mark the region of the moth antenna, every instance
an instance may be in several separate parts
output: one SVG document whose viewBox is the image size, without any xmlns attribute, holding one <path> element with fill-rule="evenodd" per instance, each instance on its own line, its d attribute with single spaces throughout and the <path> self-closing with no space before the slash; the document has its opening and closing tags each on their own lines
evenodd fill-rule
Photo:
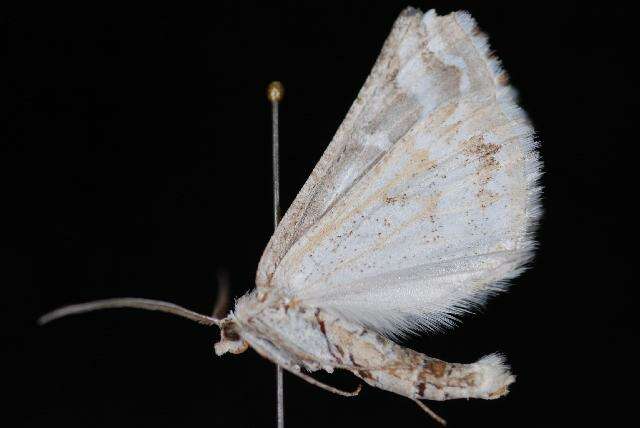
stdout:
<svg viewBox="0 0 640 428">
<path fill-rule="evenodd" d="M 138 298 L 113 298 L 66 306 L 47 313 L 38 319 L 38 324 L 42 325 L 62 317 L 98 310 L 117 308 L 133 308 L 164 312 L 180 316 L 208 326 L 215 325 L 220 325 L 220 319 L 201 314 L 171 303 L 162 301 Z"/>
<path fill-rule="evenodd" d="M 412 399 L 418 406 L 437 422 L 441 424 L 442 426 L 446 426 L 447 424 L 446 420 L 441 417 L 432 410 L 426 405 L 422 402 L 417 399 Z"/>
<path fill-rule="evenodd" d="M 230 284 L 228 272 L 220 268 L 217 273 L 218 289 L 218 294 L 214 308 L 212 314 L 213 318 L 220 319 L 224 318 L 229 307 Z"/>
<path fill-rule="evenodd" d="M 280 367 L 284 367 L 286 370 L 313 385 L 321 388 L 328 391 L 342 396 L 349 397 L 357 396 L 361 392 L 362 386 L 360 383 L 354 391 L 345 391 L 326 384 L 319 381 L 312 377 L 294 369 L 290 367 L 284 366 L 278 366 Z"/>
</svg>

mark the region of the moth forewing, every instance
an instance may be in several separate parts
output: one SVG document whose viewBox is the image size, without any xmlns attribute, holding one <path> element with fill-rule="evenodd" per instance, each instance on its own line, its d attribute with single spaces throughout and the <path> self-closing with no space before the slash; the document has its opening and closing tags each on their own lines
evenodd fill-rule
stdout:
<svg viewBox="0 0 640 428">
<path fill-rule="evenodd" d="M 413 11 L 402 14 L 391 46 L 396 48 L 375 65 L 390 74 L 374 72 L 366 82 L 377 89 L 364 91 L 351 109 L 357 109 L 359 119 L 341 127 L 311 176 L 313 187 L 305 185 L 291 207 L 305 219 L 286 229 L 286 215 L 263 256 L 263 260 L 276 260 L 285 243 L 277 238 L 282 234 L 290 245 L 273 271 L 268 261 L 259 265 L 258 278 L 270 278 L 264 287 L 280 288 L 314 306 L 330 308 L 392 336 L 405 332 L 448 327 L 456 316 L 483 302 L 487 295 L 505 288 L 505 280 L 517 275 L 532 255 L 531 231 L 539 214 L 537 177 L 540 168 L 530 125 L 515 103 L 513 91 L 504 85 L 503 75 L 470 15 L 461 12 L 439 17 L 432 10 L 423 15 Z M 377 153 L 365 167 L 359 154 L 373 150 Z M 320 215 L 316 201 L 333 200 Z M 333 183 L 335 174 L 342 174 L 338 196 Z M 319 217 L 306 227 L 308 215 Z"/>
</svg>

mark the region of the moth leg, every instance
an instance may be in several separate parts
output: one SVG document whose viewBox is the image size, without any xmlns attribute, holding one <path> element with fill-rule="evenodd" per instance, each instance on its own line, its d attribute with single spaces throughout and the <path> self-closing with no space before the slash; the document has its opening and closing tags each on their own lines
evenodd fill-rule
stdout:
<svg viewBox="0 0 640 428">
<path fill-rule="evenodd" d="M 412 399 L 418 406 L 437 422 L 444 426 L 448 425 L 447 424 L 446 420 L 441 417 L 438 415 L 425 404 L 419 400 L 417 399 Z"/>
<path fill-rule="evenodd" d="M 308 375 L 305 374 L 297 370 L 292 367 L 286 366 L 281 366 L 286 370 L 313 385 L 321 388 L 333 393 L 343 396 L 350 397 L 358 395 L 361 390 L 362 386 L 360 383 L 354 391 L 344 391 L 321 382 Z"/>
<path fill-rule="evenodd" d="M 230 285 L 229 276 L 227 271 L 223 269 L 219 269 L 217 272 L 218 291 L 216 300 L 212 314 L 214 318 L 220 319 L 224 318 L 229 308 L 229 295 Z"/>
<path fill-rule="evenodd" d="M 292 366 L 293 362 L 285 359 L 281 356 L 267 350 L 264 345 L 255 340 L 251 340 L 251 337 L 245 333 L 245 338 L 256 352 L 264 358 L 281 367 L 289 372 L 313 385 L 339 395 L 349 397 L 358 395 L 363 385 L 359 384 L 355 391 L 344 391 L 323 383 L 306 374 L 302 373 L 299 368 Z"/>
</svg>

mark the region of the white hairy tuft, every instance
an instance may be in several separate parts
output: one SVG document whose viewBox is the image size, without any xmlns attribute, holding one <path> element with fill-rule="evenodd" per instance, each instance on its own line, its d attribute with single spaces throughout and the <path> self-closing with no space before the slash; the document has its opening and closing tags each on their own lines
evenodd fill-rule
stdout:
<svg viewBox="0 0 640 428">
<path fill-rule="evenodd" d="M 483 357 L 474 364 L 477 368 L 480 378 L 480 382 L 477 386 L 479 395 L 484 398 L 491 399 L 498 398 L 508 392 L 508 386 L 515 382 L 515 376 L 511 374 L 509 366 L 505 362 L 505 357 L 498 353 L 494 353 Z"/>
</svg>

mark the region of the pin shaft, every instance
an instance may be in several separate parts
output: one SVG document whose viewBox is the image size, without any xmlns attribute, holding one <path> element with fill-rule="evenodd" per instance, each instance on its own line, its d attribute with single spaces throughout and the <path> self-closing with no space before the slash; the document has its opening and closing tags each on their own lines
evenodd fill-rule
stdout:
<svg viewBox="0 0 640 428">
<path fill-rule="evenodd" d="M 274 230 L 276 229 L 280 219 L 280 188 L 279 165 L 279 104 L 283 98 L 284 92 L 283 85 L 276 81 L 269 84 L 267 91 L 268 98 L 271 103 L 272 117 L 272 158 L 273 180 L 273 208 Z M 276 379 L 277 377 L 277 428 L 284 428 L 284 400 L 283 371 L 281 366 L 277 366 Z"/>
</svg>

